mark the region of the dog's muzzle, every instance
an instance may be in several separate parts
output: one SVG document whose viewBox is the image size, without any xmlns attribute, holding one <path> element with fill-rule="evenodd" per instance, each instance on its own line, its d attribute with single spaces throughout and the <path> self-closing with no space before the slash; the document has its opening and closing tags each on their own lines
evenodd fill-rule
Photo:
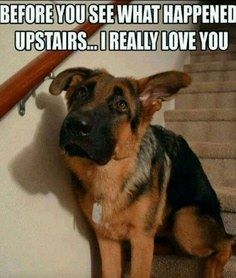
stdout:
<svg viewBox="0 0 236 278">
<path fill-rule="evenodd" d="M 99 123 L 99 121 L 88 115 L 84 115 L 77 113 L 70 113 L 65 119 L 62 126 L 60 134 L 60 147 L 70 156 L 75 156 L 84 157 L 94 161 L 100 165 L 104 165 L 110 160 L 113 153 L 114 147 L 114 141 L 112 138 L 111 131 L 109 128 L 109 124 L 104 121 Z"/>
</svg>

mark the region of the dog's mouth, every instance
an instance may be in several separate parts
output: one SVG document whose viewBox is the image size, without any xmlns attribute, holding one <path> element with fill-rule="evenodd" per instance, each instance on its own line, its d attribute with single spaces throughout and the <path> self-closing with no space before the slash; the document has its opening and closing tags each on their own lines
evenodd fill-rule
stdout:
<svg viewBox="0 0 236 278">
<path fill-rule="evenodd" d="M 71 157 L 79 157 L 86 158 L 95 162 L 100 165 L 104 165 L 107 164 L 110 159 L 111 158 L 100 157 L 98 158 L 96 157 L 88 151 L 84 149 L 78 145 L 74 143 L 70 143 L 70 144 L 64 146 L 63 148 L 66 153 Z"/>
<path fill-rule="evenodd" d="M 89 157 L 88 153 L 79 146 L 73 143 L 69 144 L 64 147 L 65 152 L 70 156 L 75 156 L 86 157 L 90 158 Z"/>
</svg>

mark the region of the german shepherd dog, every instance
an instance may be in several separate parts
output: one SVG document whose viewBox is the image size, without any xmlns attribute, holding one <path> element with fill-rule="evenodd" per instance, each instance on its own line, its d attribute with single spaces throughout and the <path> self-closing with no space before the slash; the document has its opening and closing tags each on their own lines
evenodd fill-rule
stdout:
<svg viewBox="0 0 236 278">
<path fill-rule="evenodd" d="M 65 89 L 68 109 L 68 113 L 62 125 L 60 136 L 60 146 L 63 151 L 66 163 L 77 180 L 78 200 L 82 210 L 95 232 L 98 240 L 102 263 L 102 278 L 118 278 L 122 276 L 122 243 L 126 241 L 130 242 L 131 250 L 131 278 L 150 278 L 152 261 L 154 250 L 158 253 L 167 248 L 158 248 L 154 240 L 157 236 L 169 238 L 173 246 L 192 256 L 207 257 L 202 276 L 208 278 L 222 277 L 224 267 L 231 255 L 235 238 L 226 233 L 220 213 L 220 204 L 198 159 L 182 137 L 159 126 L 150 125 L 153 114 L 161 108 L 162 101 L 168 100 L 172 96 L 180 89 L 189 85 L 192 79 L 184 72 L 171 71 L 153 75 L 139 80 L 131 78 L 117 78 L 103 70 L 93 70 L 85 68 L 73 68 L 61 72 L 53 81 L 49 89 L 51 94 L 58 95 Z"/>
</svg>

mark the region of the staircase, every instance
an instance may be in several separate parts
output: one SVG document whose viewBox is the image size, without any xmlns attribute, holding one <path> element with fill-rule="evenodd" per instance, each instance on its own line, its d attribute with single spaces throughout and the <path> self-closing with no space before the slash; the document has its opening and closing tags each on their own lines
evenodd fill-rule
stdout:
<svg viewBox="0 0 236 278">
<path fill-rule="evenodd" d="M 189 87 L 182 90 L 176 100 L 176 110 L 166 111 L 165 116 L 166 127 L 178 134 L 180 134 L 188 141 L 192 148 L 199 157 L 212 185 L 217 193 L 222 205 L 222 214 L 227 231 L 232 234 L 236 234 L 236 146 L 235 142 L 236 136 L 236 40 L 232 40 L 230 47 L 226 52 L 198 51 L 191 53 L 191 57 L 190 64 L 185 66 L 185 71 L 191 75 L 193 81 Z M 154 258 L 153 269 L 153 277 L 189 278 L 197 278 L 201 277 L 202 265 L 205 261 L 200 259 L 186 258 L 174 256 L 158 256 Z M 236 277 L 236 257 L 232 257 L 230 261 L 225 268 L 224 277 L 229 278 Z"/>
</svg>

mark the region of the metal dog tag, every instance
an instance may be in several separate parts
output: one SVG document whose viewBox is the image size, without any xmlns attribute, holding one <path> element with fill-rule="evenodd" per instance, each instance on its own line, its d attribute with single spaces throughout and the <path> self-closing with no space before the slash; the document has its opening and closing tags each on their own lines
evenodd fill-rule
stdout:
<svg viewBox="0 0 236 278">
<path fill-rule="evenodd" d="M 96 203 L 93 204 L 92 217 L 92 219 L 96 224 L 100 224 L 101 223 L 102 215 L 102 206 L 101 204 L 96 202 Z"/>
</svg>

